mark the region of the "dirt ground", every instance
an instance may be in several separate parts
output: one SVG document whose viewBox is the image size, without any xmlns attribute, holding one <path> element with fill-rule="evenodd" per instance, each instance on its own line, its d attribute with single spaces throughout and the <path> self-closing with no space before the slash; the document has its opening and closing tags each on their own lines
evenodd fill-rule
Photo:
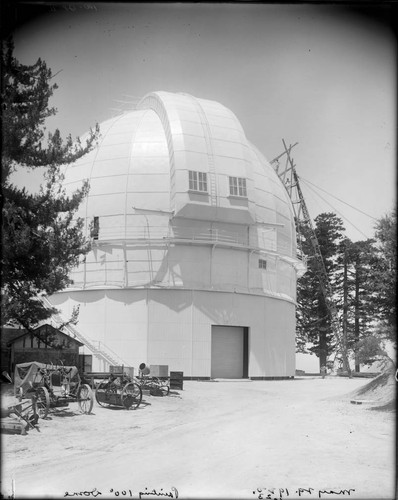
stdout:
<svg viewBox="0 0 398 500">
<path fill-rule="evenodd" d="M 213 382 L 185 381 L 183 391 L 172 391 L 168 397 L 146 396 L 138 410 L 103 408 L 94 403 L 92 415 L 79 414 L 77 403 L 70 404 L 68 408 L 52 410 L 48 418 L 40 421 L 40 432 L 31 429 L 27 435 L 3 434 L 1 452 L 2 463 L 1 490 L 3 497 L 28 498 L 173 498 L 310 499 L 328 498 L 381 499 L 395 499 L 395 412 L 392 399 L 395 395 L 395 381 L 393 376 L 369 388 L 369 379 L 333 377 L 300 377 L 293 380 L 273 381 L 218 380 Z M 351 404 L 352 399 L 362 400 L 364 404 Z"/>
</svg>

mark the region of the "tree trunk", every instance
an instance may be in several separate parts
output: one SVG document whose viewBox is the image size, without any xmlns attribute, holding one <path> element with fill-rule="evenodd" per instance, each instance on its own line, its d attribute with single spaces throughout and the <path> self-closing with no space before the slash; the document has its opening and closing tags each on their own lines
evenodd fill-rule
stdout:
<svg viewBox="0 0 398 500">
<path fill-rule="evenodd" d="M 319 332 L 319 360 L 320 370 L 322 366 L 326 366 L 327 362 L 327 329 L 325 326 L 321 326 Z"/>
<path fill-rule="evenodd" d="M 355 340 L 356 344 L 359 340 L 360 334 L 360 326 L 359 317 L 360 313 L 359 308 L 359 287 L 360 283 L 359 270 L 359 255 L 356 260 L 355 271 L 355 326 L 354 330 Z M 360 365 L 356 358 L 355 363 L 355 372 L 360 373 Z"/>
<path fill-rule="evenodd" d="M 347 253 L 345 249 L 344 254 L 344 263 L 343 286 L 343 331 L 342 346 L 343 366 L 343 370 L 347 372 L 350 378 L 352 377 L 351 369 L 349 365 L 347 343 L 347 334 L 348 312 L 348 276 Z"/>
</svg>

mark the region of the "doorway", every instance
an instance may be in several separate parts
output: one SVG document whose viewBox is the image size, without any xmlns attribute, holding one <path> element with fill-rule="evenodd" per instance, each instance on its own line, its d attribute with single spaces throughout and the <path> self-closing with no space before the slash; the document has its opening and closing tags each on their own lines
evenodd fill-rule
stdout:
<svg viewBox="0 0 398 500">
<path fill-rule="evenodd" d="M 224 326 L 220 326 L 212 325 L 211 358 L 211 378 L 248 378 L 248 327 Z"/>
</svg>

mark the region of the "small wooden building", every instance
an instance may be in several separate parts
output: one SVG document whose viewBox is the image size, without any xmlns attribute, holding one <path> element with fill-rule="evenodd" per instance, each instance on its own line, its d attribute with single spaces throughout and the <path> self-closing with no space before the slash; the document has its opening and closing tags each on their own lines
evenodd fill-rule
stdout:
<svg viewBox="0 0 398 500">
<path fill-rule="evenodd" d="M 81 360 L 79 357 L 79 348 L 83 346 L 81 342 L 60 331 L 49 324 L 43 324 L 32 331 L 20 330 L 22 333 L 8 342 L 7 346 L 9 350 L 9 369 L 12 374 L 16 364 L 34 361 L 44 363 L 63 364 L 69 366 L 75 366 L 79 367 Z"/>
</svg>

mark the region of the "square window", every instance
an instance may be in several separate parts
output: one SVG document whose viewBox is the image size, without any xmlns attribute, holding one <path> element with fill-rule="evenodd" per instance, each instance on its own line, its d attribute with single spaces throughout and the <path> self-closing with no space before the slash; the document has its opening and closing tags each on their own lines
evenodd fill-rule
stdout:
<svg viewBox="0 0 398 500">
<path fill-rule="evenodd" d="M 203 172 L 191 171 L 189 171 L 189 190 L 194 191 L 203 192 L 207 193 L 207 174 Z"/>
<path fill-rule="evenodd" d="M 267 264 L 266 260 L 262 259 L 259 259 L 258 264 L 259 262 L 259 268 L 264 269 L 266 269 L 267 265 Z"/>
<path fill-rule="evenodd" d="M 233 177 L 229 177 L 229 181 L 230 195 L 233 196 L 247 197 L 246 179 L 244 178 Z"/>
</svg>

